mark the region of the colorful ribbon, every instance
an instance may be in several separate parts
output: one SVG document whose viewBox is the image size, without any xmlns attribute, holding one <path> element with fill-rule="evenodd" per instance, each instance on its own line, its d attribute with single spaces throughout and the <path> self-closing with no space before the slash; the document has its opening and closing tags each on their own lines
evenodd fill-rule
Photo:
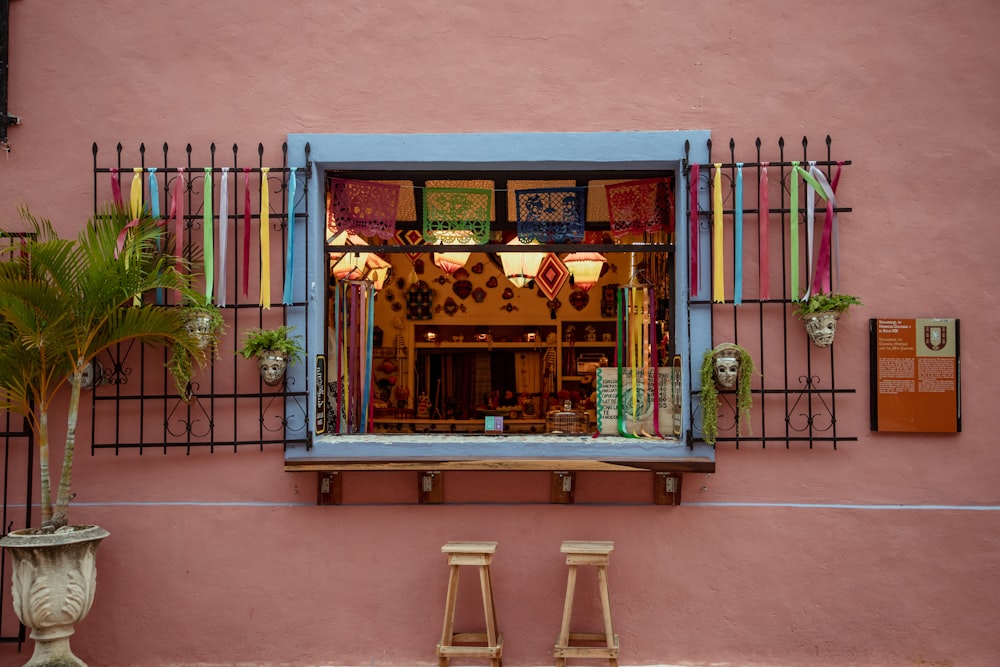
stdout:
<svg viewBox="0 0 1000 667">
<path fill-rule="evenodd" d="M 759 251 L 759 297 L 762 302 L 770 299 L 769 262 L 769 206 L 767 162 L 761 163 L 758 193 L 759 199 L 758 217 Z"/>
<path fill-rule="evenodd" d="M 690 245 L 690 292 L 691 298 L 695 298 L 699 291 L 699 269 L 698 265 L 699 247 L 698 208 L 698 194 L 700 174 L 700 165 L 696 163 L 690 165 L 689 178 L 689 195 Z"/>
<path fill-rule="evenodd" d="M 140 217 L 143 209 L 142 202 L 143 187 L 142 168 L 137 167 L 133 169 L 133 177 L 130 189 L 130 205 L 128 215 L 135 219 Z"/>
<path fill-rule="evenodd" d="M 227 301 L 226 295 L 227 291 L 227 255 L 229 228 L 228 197 L 228 185 L 229 167 L 223 167 L 221 172 L 219 192 L 219 237 L 217 303 L 220 306 L 225 306 Z"/>
<path fill-rule="evenodd" d="M 742 301 L 742 292 L 743 272 L 742 265 L 743 243 L 743 163 L 737 163 L 734 202 L 734 305 L 740 305 Z"/>
<path fill-rule="evenodd" d="M 713 256 L 713 302 L 724 303 L 725 299 L 724 292 L 724 262 L 723 258 L 724 246 L 721 163 L 714 163 L 713 200 L 713 242 L 712 246 Z"/>
<path fill-rule="evenodd" d="M 808 185 L 810 192 L 814 192 L 824 199 L 826 203 L 826 209 L 819 250 L 814 271 L 810 263 L 811 282 L 809 287 L 811 293 L 829 292 L 831 288 L 830 281 L 830 263 L 833 252 L 831 245 L 833 235 L 836 233 L 837 221 L 835 209 L 836 203 L 835 192 L 840 176 L 842 163 L 838 162 L 838 168 L 834 177 L 833 186 L 829 183 L 822 171 L 816 167 L 815 162 L 810 162 L 809 171 L 802 171 L 801 175 Z M 813 223 L 813 213 L 811 209 L 808 215 L 810 232 L 810 257 L 812 254 L 811 230 Z M 809 208 L 814 210 L 814 205 Z"/>
<path fill-rule="evenodd" d="M 160 219 L 161 215 L 159 195 L 159 188 L 156 175 L 157 168 L 153 167 L 149 169 L 149 187 L 150 209 L 151 216 L 155 219 Z"/>
<path fill-rule="evenodd" d="M 175 250 L 177 261 L 177 271 L 183 273 L 184 271 L 183 261 L 184 255 L 184 240 L 183 233 L 184 219 L 182 193 L 182 187 L 184 175 L 184 167 L 178 168 L 178 175 L 175 181 L 174 191 L 171 201 L 170 217 L 174 220 Z M 180 300 L 181 294 L 179 291 L 175 291 L 175 297 Z"/>
<path fill-rule="evenodd" d="M 204 174 L 203 225 L 203 249 L 205 280 L 205 303 L 212 303 L 212 298 L 214 283 L 214 254 L 213 195 L 213 170 L 209 167 L 205 167 Z"/>
<path fill-rule="evenodd" d="M 249 283 L 249 264 L 250 250 L 251 216 L 250 209 L 251 205 L 250 186 L 250 168 L 244 168 L 244 190 L 245 194 L 244 201 L 243 249 L 243 269 L 242 292 L 244 297 L 248 297 Z"/>
<path fill-rule="evenodd" d="M 288 192 L 287 237 L 286 260 L 282 304 L 287 305 L 292 305 L 292 294 L 294 270 L 295 226 L 295 201 L 297 185 L 296 180 L 296 171 L 294 167 L 289 171 Z"/>
<path fill-rule="evenodd" d="M 261 193 L 259 233 L 260 245 L 260 265 L 261 269 L 260 282 L 260 294 L 259 305 L 265 309 L 270 309 L 271 304 L 270 297 L 270 244 L 269 203 L 269 187 L 267 175 L 269 171 L 269 167 L 261 167 Z"/>
<path fill-rule="evenodd" d="M 799 243 L 798 228 L 799 206 L 799 187 L 798 182 L 799 162 L 793 160 L 790 176 L 790 282 L 790 300 L 794 302 L 800 300 L 799 289 Z"/>
<path fill-rule="evenodd" d="M 113 200 L 116 208 L 121 209 L 124 207 L 120 184 L 118 178 L 119 170 L 116 168 L 111 168 L 110 172 L 111 176 L 111 185 Z"/>
</svg>

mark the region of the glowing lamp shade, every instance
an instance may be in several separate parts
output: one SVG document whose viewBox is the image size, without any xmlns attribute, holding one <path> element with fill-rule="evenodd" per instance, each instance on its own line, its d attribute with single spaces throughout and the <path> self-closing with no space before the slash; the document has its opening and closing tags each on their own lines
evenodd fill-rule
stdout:
<svg viewBox="0 0 1000 667">
<path fill-rule="evenodd" d="M 579 252 L 567 255 L 562 261 L 569 271 L 573 279 L 573 284 L 577 287 L 586 292 L 598 282 L 603 266 L 607 261 L 605 257 L 599 253 L 593 252 Z"/>
<path fill-rule="evenodd" d="M 452 274 L 460 268 L 464 267 L 470 257 L 470 252 L 447 251 L 434 253 L 433 263 L 448 275 Z M 475 239 L 471 231 L 467 230 L 451 230 L 443 240 L 439 240 L 438 245 L 444 244 L 451 245 L 476 245 Z"/>
<path fill-rule="evenodd" d="M 501 260 L 505 276 L 517 287 L 524 287 L 537 277 L 540 264 L 545 256 L 545 253 L 517 252 L 501 253 Z M 506 244 L 509 246 L 520 246 L 525 245 L 516 237 Z M 537 245 L 536 241 L 526 245 Z"/>
</svg>

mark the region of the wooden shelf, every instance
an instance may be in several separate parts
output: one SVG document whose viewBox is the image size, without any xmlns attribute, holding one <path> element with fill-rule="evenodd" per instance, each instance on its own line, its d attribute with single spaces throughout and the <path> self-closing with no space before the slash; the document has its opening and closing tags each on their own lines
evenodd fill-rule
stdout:
<svg viewBox="0 0 1000 667">
<path fill-rule="evenodd" d="M 441 343 L 431 342 L 418 342 L 413 346 L 417 349 L 481 349 L 485 350 L 506 349 L 531 349 L 540 351 L 544 351 L 549 346 L 542 342 L 492 342 L 466 341 L 462 342 L 442 341 Z"/>
</svg>

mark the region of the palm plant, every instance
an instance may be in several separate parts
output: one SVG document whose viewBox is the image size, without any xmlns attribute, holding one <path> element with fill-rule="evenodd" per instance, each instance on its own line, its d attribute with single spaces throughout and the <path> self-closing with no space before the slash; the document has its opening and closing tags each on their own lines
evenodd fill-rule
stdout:
<svg viewBox="0 0 1000 667">
<path fill-rule="evenodd" d="M 81 391 L 81 380 L 92 359 L 127 340 L 171 347 L 171 361 L 167 364 L 182 397 L 187 397 L 186 390 L 194 366 L 205 362 L 207 353 L 185 326 L 184 308 L 143 302 L 143 298 L 162 290 L 179 292 L 184 299 L 195 300 L 190 273 L 178 271 L 182 260 L 164 251 L 168 241 L 166 229 L 144 214 L 134 221 L 118 208 L 106 209 L 94 217 L 75 240 L 60 238 L 49 221 L 33 217 L 25 207 L 18 210 L 30 234 L 0 250 L 0 278 L 0 408 L 23 413 L 39 447 L 42 517 L 41 531 L 49 532 L 66 525 Z M 65 389 L 68 378 L 70 395 L 66 415 L 66 439 L 57 495 L 53 498 L 49 454 L 49 414 L 58 395 Z M 8 231 L 0 230 L 0 236 L 14 236 Z"/>
</svg>

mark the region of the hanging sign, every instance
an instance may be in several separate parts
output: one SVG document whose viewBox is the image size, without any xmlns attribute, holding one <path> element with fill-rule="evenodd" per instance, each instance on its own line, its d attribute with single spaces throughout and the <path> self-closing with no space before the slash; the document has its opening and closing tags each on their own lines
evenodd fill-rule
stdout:
<svg viewBox="0 0 1000 667">
<path fill-rule="evenodd" d="M 870 319 L 871 387 L 871 430 L 876 431 L 901 432 L 961 432 L 959 336 L 959 319 L 919 319 Z"/>
<path fill-rule="evenodd" d="M 316 394 L 315 433 L 318 435 L 326 432 L 327 401 L 326 360 L 324 355 L 317 355 L 316 360 Z"/>
</svg>

